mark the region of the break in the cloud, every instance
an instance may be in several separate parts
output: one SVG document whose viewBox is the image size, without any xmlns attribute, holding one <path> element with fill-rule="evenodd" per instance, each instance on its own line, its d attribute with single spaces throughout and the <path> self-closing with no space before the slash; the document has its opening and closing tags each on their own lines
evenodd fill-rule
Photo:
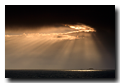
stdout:
<svg viewBox="0 0 120 83">
<path fill-rule="evenodd" d="M 6 29 L 5 42 L 5 68 L 8 69 L 87 69 L 93 67 L 91 68 L 98 69 L 114 69 L 115 67 L 115 61 L 112 57 L 110 53 L 106 51 L 105 47 L 101 44 L 100 40 L 97 37 L 95 33 L 89 33 L 85 32 L 83 33 L 76 29 L 65 26 L 66 27 L 56 27 L 42 28 L 34 30 L 29 30 L 7 31 Z"/>
</svg>

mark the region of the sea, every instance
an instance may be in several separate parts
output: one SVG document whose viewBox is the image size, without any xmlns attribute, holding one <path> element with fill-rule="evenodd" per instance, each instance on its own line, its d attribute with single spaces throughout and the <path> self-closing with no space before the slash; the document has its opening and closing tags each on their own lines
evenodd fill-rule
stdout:
<svg viewBox="0 0 120 83">
<path fill-rule="evenodd" d="M 102 79 L 105 78 L 111 78 L 115 79 L 115 70 L 5 70 L 5 78 L 15 78 L 20 79 L 24 78 L 23 79 L 27 78 L 27 79 L 31 78 L 36 79 L 90 79 L 99 78 L 97 79 L 102 78 Z"/>
</svg>

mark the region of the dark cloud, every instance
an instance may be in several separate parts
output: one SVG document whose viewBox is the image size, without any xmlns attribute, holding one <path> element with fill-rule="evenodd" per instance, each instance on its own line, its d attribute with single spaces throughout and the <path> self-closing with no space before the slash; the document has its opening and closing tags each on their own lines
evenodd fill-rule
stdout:
<svg viewBox="0 0 120 83">
<path fill-rule="evenodd" d="M 57 23 L 60 24 L 65 23 L 69 24 L 67 23 L 73 24 L 78 22 L 81 23 L 87 24 L 93 26 L 107 26 L 104 28 L 109 28 L 113 27 L 114 29 L 115 22 L 114 24 L 115 18 L 115 7 L 114 5 L 110 6 L 85 6 L 79 5 L 69 6 L 59 5 L 55 6 L 37 5 L 6 5 L 5 8 L 5 24 L 7 29 L 7 26 L 26 26 L 31 27 L 32 25 L 34 29 L 36 25 L 37 26 L 49 25 L 53 24 L 53 25 Z"/>
</svg>

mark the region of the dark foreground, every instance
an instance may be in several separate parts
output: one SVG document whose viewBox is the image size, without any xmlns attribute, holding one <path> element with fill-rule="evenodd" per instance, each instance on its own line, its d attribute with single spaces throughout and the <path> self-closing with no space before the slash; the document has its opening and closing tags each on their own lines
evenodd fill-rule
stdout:
<svg viewBox="0 0 120 83">
<path fill-rule="evenodd" d="M 58 78 L 56 79 L 62 78 L 62 79 L 64 78 L 67 79 L 65 78 L 70 79 L 68 78 L 72 79 L 70 78 L 77 79 L 82 79 L 86 78 L 84 79 L 88 78 L 86 79 L 97 78 L 115 78 L 115 70 L 109 70 L 95 71 L 60 71 L 46 70 L 5 70 L 5 78 L 40 78 L 38 79 L 42 78 L 40 79 L 46 78 L 51 79 L 52 77 L 52 79 L 56 78 L 54 79 Z"/>
</svg>

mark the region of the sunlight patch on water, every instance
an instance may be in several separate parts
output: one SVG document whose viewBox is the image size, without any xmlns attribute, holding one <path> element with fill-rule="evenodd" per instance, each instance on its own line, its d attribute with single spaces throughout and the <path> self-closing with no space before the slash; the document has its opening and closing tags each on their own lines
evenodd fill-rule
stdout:
<svg viewBox="0 0 120 83">
<path fill-rule="evenodd" d="M 103 71 L 101 70 L 63 70 L 66 71 L 88 71 L 86 72 L 93 71 Z"/>
</svg>

